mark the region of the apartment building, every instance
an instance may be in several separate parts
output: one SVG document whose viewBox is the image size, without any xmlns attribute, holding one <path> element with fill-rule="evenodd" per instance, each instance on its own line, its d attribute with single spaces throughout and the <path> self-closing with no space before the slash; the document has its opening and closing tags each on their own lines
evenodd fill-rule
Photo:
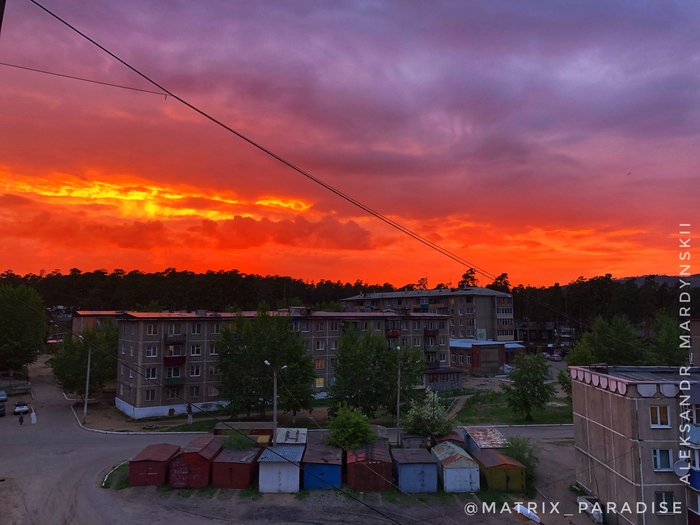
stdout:
<svg viewBox="0 0 700 525">
<path fill-rule="evenodd" d="M 606 518 L 609 524 L 669 525 L 700 524 L 700 368 L 680 370 L 676 367 L 636 367 L 599 365 L 587 367 L 571 367 L 577 483 L 599 499 L 603 510 L 608 510 Z"/>
<path fill-rule="evenodd" d="M 131 417 L 140 418 L 183 413 L 188 403 L 204 408 L 212 408 L 218 401 L 217 385 L 220 379 L 216 343 L 221 327 L 235 318 L 237 314 L 228 314 L 199 311 L 163 313 L 123 312 L 116 317 L 119 330 L 116 406 Z M 429 386 L 435 390 L 445 390 L 461 387 L 462 369 L 449 367 L 449 316 L 431 313 L 359 312 L 317 312 L 305 307 L 294 307 L 275 314 L 289 317 L 291 328 L 300 337 L 313 360 L 315 368 L 314 390 L 321 396 L 334 381 L 334 368 L 337 361 L 336 353 L 343 333 L 348 330 L 369 331 L 385 336 L 389 348 L 418 348 L 426 364 L 423 386 Z M 243 317 L 254 317 L 256 312 L 242 312 Z"/>
<path fill-rule="evenodd" d="M 383 312 L 389 310 L 397 312 L 417 312 L 435 313 L 450 316 L 449 336 L 454 339 L 469 339 L 503 341 L 514 341 L 514 330 L 513 301 L 511 294 L 480 287 L 442 288 L 430 290 L 418 290 L 394 292 L 362 294 L 341 300 L 342 312 Z"/>
</svg>

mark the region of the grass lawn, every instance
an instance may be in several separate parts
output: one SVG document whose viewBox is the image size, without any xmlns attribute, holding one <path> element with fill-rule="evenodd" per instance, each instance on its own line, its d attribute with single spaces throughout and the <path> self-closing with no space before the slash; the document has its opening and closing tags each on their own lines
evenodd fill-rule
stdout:
<svg viewBox="0 0 700 525">
<path fill-rule="evenodd" d="M 562 424 L 572 423 L 573 419 L 571 403 L 565 399 L 556 398 L 556 402 L 565 405 L 560 407 L 547 407 L 543 410 L 532 412 L 533 421 L 526 421 L 524 414 L 514 414 L 506 404 L 505 394 L 488 390 L 474 395 L 467 400 L 464 406 L 456 416 L 457 423 L 470 425 L 481 424 Z"/>
</svg>

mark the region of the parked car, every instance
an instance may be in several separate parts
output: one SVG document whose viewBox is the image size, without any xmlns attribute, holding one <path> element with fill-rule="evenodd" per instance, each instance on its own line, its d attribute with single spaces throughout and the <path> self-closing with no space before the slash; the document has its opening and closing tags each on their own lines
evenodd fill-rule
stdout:
<svg viewBox="0 0 700 525">
<path fill-rule="evenodd" d="M 28 404 L 26 401 L 19 401 L 14 404 L 14 414 L 16 415 L 29 413 L 30 411 Z"/>
<path fill-rule="evenodd" d="M 5 404 L 4 403 L 0 403 L 0 417 L 4 417 L 6 414 Z"/>
<path fill-rule="evenodd" d="M 554 354 L 551 359 L 556 362 L 561 362 L 562 360 L 562 359 L 561 355 L 557 354 Z"/>
<path fill-rule="evenodd" d="M 5 390 L 0 390 L 0 403 L 3 403 L 7 401 L 7 394 Z"/>
<path fill-rule="evenodd" d="M 551 356 L 550 355 L 548 352 L 542 352 L 542 356 L 546 359 L 549 360 Z"/>
</svg>

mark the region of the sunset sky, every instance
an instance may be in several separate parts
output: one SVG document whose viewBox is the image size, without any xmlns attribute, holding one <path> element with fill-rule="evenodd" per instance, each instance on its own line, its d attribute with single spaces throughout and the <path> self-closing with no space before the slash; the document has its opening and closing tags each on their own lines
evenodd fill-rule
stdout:
<svg viewBox="0 0 700 525">
<path fill-rule="evenodd" d="M 339 190 L 491 274 L 509 273 L 511 284 L 549 285 L 610 273 L 617 277 L 655 273 L 678 274 L 678 223 L 700 223 L 700 5 L 694 2 L 420 1 L 54 1 L 42 0 L 53 12 L 171 92 Z M 0 269 L 20 274 L 71 270 L 228 270 L 318 280 L 405 284 L 427 276 L 429 284 L 456 283 L 467 268 L 411 239 L 264 154 L 170 97 L 83 82 L 2 65 L 0 69 Z M 158 89 L 27 0 L 8 0 L 0 40 L 1 63 L 153 91 Z"/>
</svg>

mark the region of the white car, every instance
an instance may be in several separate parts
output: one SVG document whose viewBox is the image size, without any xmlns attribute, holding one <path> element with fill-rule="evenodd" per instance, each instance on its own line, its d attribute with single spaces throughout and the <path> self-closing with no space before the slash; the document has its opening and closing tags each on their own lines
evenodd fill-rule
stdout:
<svg viewBox="0 0 700 525">
<path fill-rule="evenodd" d="M 551 357 L 549 353 L 545 352 L 543 352 L 542 355 L 545 359 L 549 360 Z"/>
<path fill-rule="evenodd" d="M 30 411 L 28 404 L 26 401 L 19 401 L 14 404 L 14 414 L 16 415 L 29 413 Z"/>
</svg>

